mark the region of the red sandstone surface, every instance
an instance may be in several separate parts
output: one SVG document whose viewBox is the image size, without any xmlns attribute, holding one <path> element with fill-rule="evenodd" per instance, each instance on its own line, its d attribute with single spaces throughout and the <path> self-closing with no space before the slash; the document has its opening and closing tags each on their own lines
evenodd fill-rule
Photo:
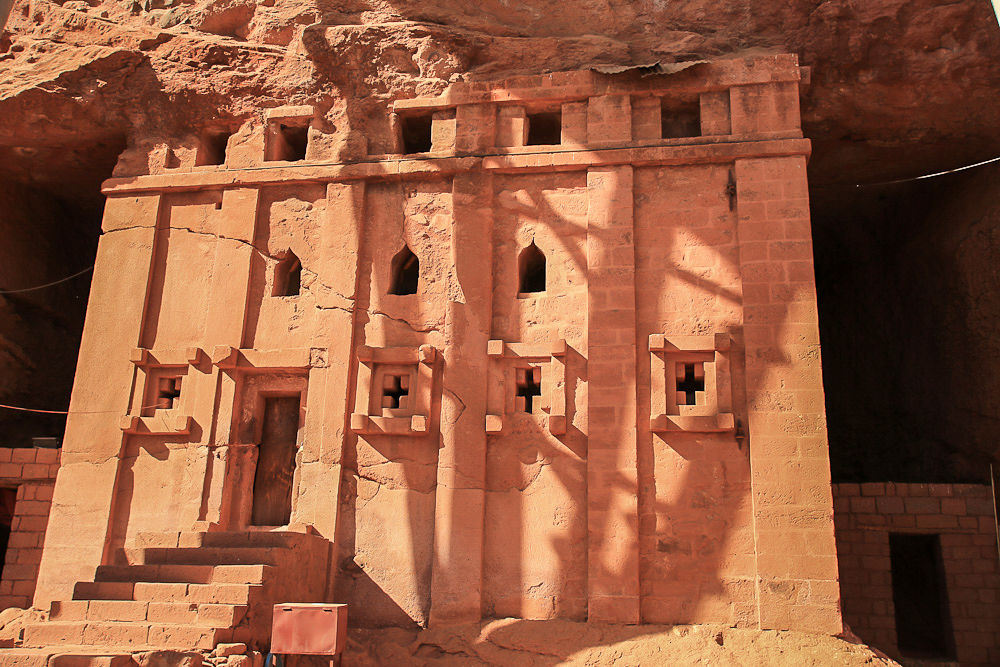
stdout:
<svg viewBox="0 0 1000 667">
<path fill-rule="evenodd" d="M 895 333 L 878 318 L 912 319 L 907 330 L 940 327 L 912 350 L 944 346 L 955 359 L 973 350 L 972 370 L 993 357 L 987 321 L 1000 311 L 994 289 L 979 278 L 996 260 L 997 240 L 988 236 L 969 249 L 938 247 L 937 216 L 931 216 L 918 252 L 895 253 L 895 233 L 872 238 L 870 228 L 896 228 L 890 218 L 925 215 L 928 205 L 904 213 L 923 193 L 872 191 L 870 201 L 860 202 L 852 185 L 932 172 L 1000 154 L 998 124 L 1000 37 L 988 4 L 918 1 L 742 3 L 586 3 L 570 14 L 551 2 L 496 3 L 232 1 L 58 2 L 18 0 L 0 40 L 0 109 L 6 121 L 0 131 L 0 169 L 11 218 L 30 217 L 39 238 L 10 245 L 21 249 L 0 266 L 4 286 L 21 287 L 57 280 L 89 265 L 102 203 L 98 187 L 128 145 L 140 161 L 154 143 L 175 139 L 177 152 L 192 151 L 206 125 L 251 122 L 261 108 L 325 99 L 324 121 L 347 155 L 363 142 L 383 151 L 390 140 L 385 111 L 393 99 L 440 90 L 452 80 L 502 79 L 514 74 L 569 70 L 600 64 L 634 65 L 781 52 L 797 53 L 812 74 L 803 94 L 803 128 L 814 144 L 810 172 L 825 257 L 819 266 L 831 313 L 824 324 L 834 356 L 832 409 L 839 423 L 839 446 L 849 454 L 834 466 L 849 477 L 860 474 L 858 463 L 888 441 L 888 451 L 916 448 L 930 460 L 921 475 L 947 470 L 957 479 L 973 479 L 983 466 L 970 460 L 994 453 L 989 398 L 997 391 L 986 376 L 955 367 L 954 378 L 910 371 L 899 386 L 922 386 L 915 400 L 875 379 L 896 372 L 882 355 L 855 360 L 856 351 L 889 344 Z M 5 301 L 4 396 L 9 403 L 65 408 L 86 295 L 87 280 Z M 25 441 L 33 435 L 60 435 L 60 419 L 4 414 L 10 437 Z M 936 384 L 944 381 L 946 393 L 966 393 L 953 418 L 925 420 Z M 46 261 L 23 264 L 39 253 L 42 239 L 67 239 L 66 248 L 41 252 Z M 869 467 L 905 466 L 912 456 L 867 459 Z M 896 296 L 908 305 L 888 315 L 878 305 Z M 929 279 L 944 272 L 948 297 Z M 975 187 L 946 197 L 976 198 Z M 971 226 L 954 229 L 957 244 Z M 858 293 L 871 293 L 871 303 L 858 303 Z M 970 317 L 973 336 L 960 335 Z M 918 312 L 931 294 L 931 312 Z M 913 233 L 909 221 L 897 233 Z"/>
<path fill-rule="evenodd" d="M 343 659 L 345 666 L 368 667 L 395 665 L 402 667 L 465 665 L 480 667 L 545 667 L 559 665 L 582 667 L 610 665 L 630 667 L 704 665 L 729 667 L 897 667 L 897 663 L 865 646 L 822 635 L 795 632 L 749 631 L 717 626 L 613 626 L 562 621 L 546 622 L 504 619 L 478 625 L 410 633 L 400 629 L 355 631 Z"/>
<path fill-rule="evenodd" d="M 886 3 L 865 10 L 839 3 L 803 6 L 583 5 L 569 14 L 550 5 L 358 4 L 151 2 L 18 2 L 0 42 L 0 111 L 13 120 L 0 129 L 0 170 L 36 188 L 57 188 L 83 211 L 105 170 L 115 163 L 73 407 L 105 414 L 72 418 L 35 603 L 53 614 L 25 628 L 25 644 L 209 649 L 221 640 L 265 647 L 267 602 L 314 597 L 349 601 L 356 627 L 398 625 L 409 629 L 354 631 L 353 664 L 604 664 L 649 664 L 664 647 L 718 664 L 876 664 L 866 650 L 827 638 L 750 630 L 790 628 L 834 635 L 840 626 L 805 168 L 810 148 L 799 133 L 799 94 L 805 89 L 802 125 L 817 136 L 814 177 L 826 183 L 948 167 L 994 150 L 997 33 L 987 6 Z M 535 111 L 561 112 L 560 154 L 525 146 Z M 703 142 L 663 141 L 677 99 L 698 109 Z M 517 293 L 529 246 L 547 258 L 547 298 Z M 709 624 L 671 638 L 568 621 Z M 409 119 L 424 115 L 430 127 L 429 156 L 401 161 Z M 672 74 L 592 74 L 592 66 L 685 63 L 710 60 Z M 420 261 L 418 294 L 396 286 L 406 247 Z M 44 346 L 15 327 L 15 369 Z M 212 166 L 220 130 L 230 131 L 223 166 Z M 303 135 L 309 140 L 303 164 L 286 161 Z M 480 632 L 478 619 L 508 616 L 546 621 L 499 621 Z M 55 226 L 59 211 L 42 211 L 41 224 Z M 281 576 L 306 562 L 309 575 Z M 291 418 L 278 399 L 296 398 Z"/>
<path fill-rule="evenodd" d="M 915 1 L 729 4 L 633 2 L 616 5 L 588 1 L 565 13 L 559 4 L 538 0 L 518 4 L 392 1 L 385 3 L 274 0 L 270 2 L 151 0 L 144 2 L 35 2 L 17 1 L 0 45 L 4 66 L 0 79 L 0 108 L 11 121 L 0 131 L 7 154 L 16 147 L 36 151 L 30 180 L 55 179 L 74 163 L 73 149 L 124 136 L 133 145 L 180 138 L 212 121 L 246 120 L 261 108 L 326 97 L 331 107 L 324 115 L 343 144 L 364 139 L 376 145 L 388 141 L 383 111 L 393 98 L 438 92 L 450 81 L 507 78 L 515 74 L 570 70 L 603 64 L 634 65 L 782 52 L 798 53 L 813 72 L 804 103 L 804 130 L 819 142 L 821 181 L 887 176 L 956 165 L 975 156 L 991 157 L 996 150 L 998 72 L 993 64 L 1000 53 L 1000 39 L 988 3 L 941 4 L 928 0 Z M 7 169 L 27 168 L 11 159 Z"/>
</svg>

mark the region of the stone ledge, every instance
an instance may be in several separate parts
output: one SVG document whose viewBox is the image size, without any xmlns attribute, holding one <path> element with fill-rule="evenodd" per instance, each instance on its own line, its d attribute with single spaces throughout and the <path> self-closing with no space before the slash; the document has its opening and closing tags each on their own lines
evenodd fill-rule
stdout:
<svg viewBox="0 0 1000 667">
<path fill-rule="evenodd" d="M 339 182 L 370 179 L 383 180 L 423 176 L 445 176 L 462 172 L 492 171 L 501 172 L 524 172 L 579 171 L 595 166 L 632 165 L 638 167 L 722 163 L 751 158 L 756 159 L 811 154 L 811 141 L 805 138 L 788 136 L 754 141 L 717 141 L 693 144 L 640 147 L 606 147 L 590 150 L 563 150 L 493 154 L 480 156 L 408 158 L 398 157 L 348 164 L 341 163 L 284 165 L 275 167 L 209 172 L 152 175 L 107 179 L 101 191 L 109 197 L 132 195 L 138 192 L 187 191 L 306 182 Z"/>
</svg>

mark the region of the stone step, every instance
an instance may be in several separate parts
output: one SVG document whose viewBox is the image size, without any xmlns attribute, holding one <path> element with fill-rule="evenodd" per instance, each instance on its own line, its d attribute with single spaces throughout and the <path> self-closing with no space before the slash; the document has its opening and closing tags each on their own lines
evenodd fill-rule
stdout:
<svg viewBox="0 0 1000 667">
<path fill-rule="evenodd" d="M 281 530 L 250 530 L 245 531 L 192 532 L 180 533 L 140 533 L 136 536 L 134 548 L 170 548 L 213 547 L 234 548 L 247 547 L 296 549 L 311 546 L 321 546 L 328 543 L 327 539 L 309 533 Z"/>
<path fill-rule="evenodd" d="M 278 565 L 282 556 L 273 549 L 257 547 L 189 547 L 167 548 L 144 547 L 126 550 L 130 562 L 138 564 L 225 565 Z"/>
<path fill-rule="evenodd" d="M 227 565 L 223 564 L 214 566 L 212 584 L 263 584 L 266 579 L 275 575 L 277 571 L 274 566 L 263 564 L 241 565 Z"/>
<path fill-rule="evenodd" d="M 46 667 L 135 667 L 136 663 L 129 652 L 123 648 L 122 652 L 108 652 L 104 649 L 100 654 L 80 652 L 65 652 L 53 655 Z"/>
<path fill-rule="evenodd" d="M 276 548 L 295 549 L 326 546 L 329 541 L 319 536 L 300 532 L 278 531 L 235 531 L 231 532 L 217 532 L 201 533 L 201 544 L 192 546 L 231 548 L 240 548 L 244 547 L 272 549 Z"/>
<path fill-rule="evenodd" d="M 116 646 L 131 649 L 147 646 L 149 625 L 144 623 L 116 623 L 81 621 L 50 621 L 45 623 L 27 625 L 24 629 L 23 643 L 27 646 L 82 645 Z"/>
<path fill-rule="evenodd" d="M 136 546 L 124 550 L 126 565 L 103 565 L 98 568 L 93 582 L 77 582 L 72 600 L 51 604 L 49 622 L 31 624 L 24 629 L 24 647 L 90 647 L 82 657 L 61 667 L 135 667 L 116 663 L 111 646 L 126 654 L 153 649 L 199 650 L 212 648 L 219 642 L 265 643 L 271 615 L 251 611 L 251 605 L 269 605 L 273 597 L 310 595 L 322 587 L 331 542 L 317 536 L 303 533 L 247 531 L 243 532 L 187 533 L 149 535 L 137 537 Z M 287 582 L 278 577 L 278 571 L 295 566 L 302 575 Z M 49 655 L 64 655 L 55 649 Z M 0 659 L 0 667 L 9 666 Z"/>
<path fill-rule="evenodd" d="M 133 600 L 135 582 L 77 582 L 74 586 L 73 600 Z"/>
<path fill-rule="evenodd" d="M 214 566 L 206 565 L 107 565 L 102 565 L 97 568 L 95 576 L 95 582 L 152 582 L 175 583 L 212 583 Z"/>
<path fill-rule="evenodd" d="M 24 646 L 81 645 L 122 648 L 133 652 L 149 648 L 186 650 L 214 648 L 217 643 L 228 639 L 233 635 L 232 630 L 207 626 L 128 622 L 66 621 L 49 621 L 49 622 L 27 625 L 24 630 Z"/>
<path fill-rule="evenodd" d="M 103 565 L 98 567 L 95 578 L 96 582 L 143 582 L 208 584 L 213 583 L 234 583 L 257 584 L 263 583 L 264 577 L 273 570 L 272 566 L 258 564 L 252 565 L 197 565 L 151 564 L 149 565 L 129 565 L 119 566 Z"/>
<path fill-rule="evenodd" d="M 207 627 L 228 628 L 240 623 L 246 615 L 248 606 L 244 604 L 232 604 L 177 602 L 159 602 L 124 600 L 73 600 L 53 602 L 50 607 L 50 619 L 54 621 L 129 621 L 155 623 L 171 625 L 199 625 Z"/>
<path fill-rule="evenodd" d="M 150 645 L 163 649 L 163 648 L 184 650 L 203 649 L 213 649 L 218 643 L 230 641 L 232 636 L 232 630 L 228 628 L 220 628 L 191 625 L 180 625 L 154 624 L 149 627 L 148 640 Z"/>
<path fill-rule="evenodd" d="M 199 604 L 220 604 L 247 605 L 251 595 L 263 587 L 259 584 L 227 583 L 193 584 L 178 582 L 79 582 L 75 585 L 73 599 L 78 601 L 89 600 L 126 600 L 153 602 L 183 602 Z"/>
<path fill-rule="evenodd" d="M 57 621 L 82 621 L 145 622 L 147 614 L 148 602 L 144 601 L 122 600 L 99 600 L 77 600 L 52 602 L 50 606 L 50 620 Z"/>
<path fill-rule="evenodd" d="M 4 649 L 0 655 L 0 667 L 137 667 L 131 655 L 134 649 L 127 648 L 61 645 L 53 648 L 36 648 L 22 647 L 11 649 Z"/>
<path fill-rule="evenodd" d="M 186 601 L 202 604 L 221 604 L 244 605 L 249 604 L 251 596 L 262 589 L 261 585 L 213 583 L 204 585 L 196 584 L 189 584 Z"/>
</svg>

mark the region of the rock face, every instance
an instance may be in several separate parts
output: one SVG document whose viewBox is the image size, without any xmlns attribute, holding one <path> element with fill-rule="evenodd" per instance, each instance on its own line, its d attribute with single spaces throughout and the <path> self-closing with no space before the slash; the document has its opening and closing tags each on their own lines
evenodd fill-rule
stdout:
<svg viewBox="0 0 1000 667">
<path fill-rule="evenodd" d="M 999 348 L 993 329 L 1000 314 L 1000 236 L 997 223 L 1000 212 L 995 194 L 1000 177 L 996 164 L 928 180 L 862 188 L 824 188 L 826 207 L 814 206 L 816 245 L 831 250 L 817 257 L 818 298 L 835 317 L 820 317 L 834 477 L 841 480 L 948 481 L 989 482 L 989 461 L 996 453 L 997 404 L 1000 399 L 1000 380 L 992 370 Z"/>
<path fill-rule="evenodd" d="M 648 665 L 676 666 L 706 664 L 734 667 L 746 665 L 767 665 L 777 667 L 896 667 L 897 663 L 865 646 L 830 637 L 794 632 L 756 632 L 716 626 L 688 627 L 641 626 L 637 627 L 588 625 L 563 621 L 531 621 L 504 619 L 483 624 L 417 632 L 389 629 L 352 632 L 343 664 L 353 667 L 372 667 L 389 664 L 410 667 L 460 664 L 481 667 L 557 666 L 624 665 L 638 667 Z"/>
<path fill-rule="evenodd" d="M 325 116 L 345 137 L 353 130 L 378 143 L 378 118 L 393 98 L 438 92 L 448 81 L 487 79 L 608 64 L 627 65 L 739 56 L 762 52 L 799 52 L 802 64 L 813 68 L 812 85 L 804 96 L 804 131 L 818 142 L 820 163 L 814 166 L 815 181 L 859 179 L 956 164 L 974 155 L 990 155 L 998 146 L 991 128 L 997 125 L 999 30 L 987 4 L 895 0 L 861 5 L 846 2 L 728 3 L 724 8 L 702 2 L 666 3 L 642 0 L 626 3 L 587 2 L 568 14 L 560 4 L 543 0 L 520 3 L 458 3 L 447 0 L 376 3 L 273 0 L 269 2 L 156 0 L 142 2 L 24 2 L 17 2 L 0 46 L 5 68 L 0 83 L 0 107 L 11 121 L 0 133 L 3 146 L 75 146 L 100 137 L 126 136 L 133 147 L 180 137 L 213 122 L 247 119 L 264 107 L 308 101 L 331 107 Z M 945 145 L 948 154 L 932 158 Z"/>
</svg>

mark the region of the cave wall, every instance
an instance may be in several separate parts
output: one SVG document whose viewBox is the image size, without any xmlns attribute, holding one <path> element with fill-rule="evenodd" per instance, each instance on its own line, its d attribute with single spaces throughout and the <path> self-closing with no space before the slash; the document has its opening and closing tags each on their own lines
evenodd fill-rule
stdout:
<svg viewBox="0 0 1000 667">
<path fill-rule="evenodd" d="M 19 291 L 57 281 L 92 266 L 95 249 L 96 229 L 82 220 L 79 208 L 47 192 L 16 182 L 0 179 L 0 280 L 0 403 L 56 411 L 65 410 L 68 403 L 87 301 L 90 279 L 89 272 L 50 287 Z M 0 409 L 0 443 L 9 447 L 31 446 L 31 437 L 62 437 L 65 416 Z"/>
<path fill-rule="evenodd" d="M 861 187 L 815 188 L 813 192 L 817 282 L 833 475 L 837 481 L 988 481 L 988 462 L 996 457 L 1000 375 L 997 364 L 1000 342 L 995 335 L 1000 304 L 1000 167 L 991 165 L 930 179 Z"/>
</svg>

